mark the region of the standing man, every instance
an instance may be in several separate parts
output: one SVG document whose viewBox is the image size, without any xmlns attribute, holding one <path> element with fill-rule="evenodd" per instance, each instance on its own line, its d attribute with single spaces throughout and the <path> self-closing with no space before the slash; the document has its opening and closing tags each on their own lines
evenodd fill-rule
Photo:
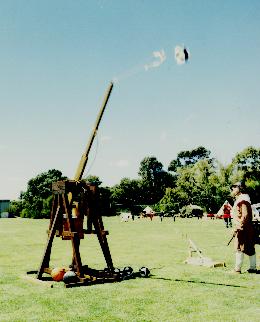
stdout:
<svg viewBox="0 0 260 322">
<path fill-rule="evenodd" d="M 231 196 L 235 198 L 235 202 L 232 210 L 232 214 L 234 219 L 235 227 L 234 233 L 235 241 L 235 252 L 236 250 L 235 259 L 235 273 L 241 273 L 241 268 L 243 263 L 244 255 L 245 254 L 249 256 L 249 262 L 250 266 L 247 272 L 250 273 L 257 273 L 256 264 L 255 241 L 255 235 L 254 228 L 252 222 L 252 210 L 249 195 L 245 193 L 245 186 L 240 182 L 236 182 L 232 187 Z"/>
<path fill-rule="evenodd" d="M 231 227 L 232 227 L 231 217 L 231 213 L 232 207 L 228 201 L 226 200 L 223 206 L 223 218 L 225 222 L 226 228 Z"/>
</svg>

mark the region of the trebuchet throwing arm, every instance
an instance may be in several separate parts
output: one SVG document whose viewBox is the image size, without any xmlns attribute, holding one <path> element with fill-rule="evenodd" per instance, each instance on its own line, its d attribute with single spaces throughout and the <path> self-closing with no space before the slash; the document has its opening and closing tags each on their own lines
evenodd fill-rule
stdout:
<svg viewBox="0 0 260 322">
<path fill-rule="evenodd" d="M 94 128 L 89 140 L 85 151 L 83 155 L 82 156 L 75 174 L 74 178 L 75 182 L 81 180 L 87 163 L 89 153 L 94 140 L 98 130 L 99 125 L 101 120 L 108 101 L 113 87 L 113 83 L 111 82 L 108 88 L 103 101 L 101 108 L 96 120 Z"/>
</svg>

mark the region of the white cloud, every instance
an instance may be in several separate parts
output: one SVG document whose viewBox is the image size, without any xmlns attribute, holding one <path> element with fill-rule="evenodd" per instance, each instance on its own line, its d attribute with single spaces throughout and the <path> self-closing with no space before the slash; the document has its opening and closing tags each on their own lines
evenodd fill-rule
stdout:
<svg viewBox="0 0 260 322">
<path fill-rule="evenodd" d="M 193 121 L 194 123 L 196 119 L 196 115 L 193 113 L 189 114 L 184 120 L 183 123 L 186 125 L 188 125 L 192 123 Z"/>
<path fill-rule="evenodd" d="M 98 3 L 97 3 L 101 10 L 102 9 L 103 9 L 106 4 L 106 0 L 99 0 Z"/>
<path fill-rule="evenodd" d="M 124 167 L 128 167 L 130 164 L 128 160 L 124 159 L 119 159 L 121 160 L 117 160 L 114 164 L 111 164 L 117 167 L 123 168 Z"/>
<path fill-rule="evenodd" d="M 102 136 L 100 139 L 101 142 L 107 142 L 112 140 L 113 139 L 109 136 Z"/>
<path fill-rule="evenodd" d="M 166 131 L 162 131 L 160 134 L 160 141 L 166 141 L 167 139 L 167 132 Z"/>
<path fill-rule="evenodd" d="M 0 144 L 0 150 L 6 150 L 7 148 L 7 146 L 3 144 Z"/>
</svg>

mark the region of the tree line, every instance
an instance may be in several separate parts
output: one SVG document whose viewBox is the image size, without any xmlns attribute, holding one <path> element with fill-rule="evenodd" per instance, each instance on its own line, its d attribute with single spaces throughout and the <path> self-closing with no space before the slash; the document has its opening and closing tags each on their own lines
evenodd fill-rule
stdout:
<svg viewBox="0 0 260 322">
<path fill-rule="evenodd" d="M 170 163 L 167 170 L 164 170 L 163 165 L 155 156 L 147 156 L 141 161 L 138 173 L 138 179 L 122 178 L 119 183 L 111 187 L 103 187 L 100 178 L 94 174 L 82 179 L 99 187 L 99 210 L 102 215 L 114 215 L 119 211 L 130 211 L 135 214 L 139 213 L 146 205 L 151 205 L 155 211 L 173 212 L 177 213 L 184 207 L 190 204 L 201 206 L 206 212 L 216 213 L 225 200 L 229 198 L 231 184 L 236 181 L 244 181 L 251 199 L 252 203 L 260 202 L 260 149 L 251 146 L 236 154 L 231 163 L 224 167 L 217 159 L 211 157 L 211 152 L 200 145 L 198 148 L 188 151 L 181 151 Z M 19 199 L 11 202 L 10 212 L 17 216 L 31 218 L 49 218 L 52 200 L 52 182 L 68 179 L 58 170 L 52 169 L 38 175 L 27 183 L 27 190 L 21 193 Z"/>
</svg>

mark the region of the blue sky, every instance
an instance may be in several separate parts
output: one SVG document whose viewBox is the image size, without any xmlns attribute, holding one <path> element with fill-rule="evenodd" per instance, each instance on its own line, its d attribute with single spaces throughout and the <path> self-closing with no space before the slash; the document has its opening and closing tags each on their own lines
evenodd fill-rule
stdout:
<svg viewBox="0 0 260 322">
<path fill-rule="evenodd" d="M 147 156 L 155 156 L 166 168 L 180 151 L 193 149 L 203 145 L 222 163 L 227 164 L 239 152 L 251 144 L 259 149 L 260 135 L 259 83 L 260 65 L 260 3 L 256 1 L 184 1 L 166 0 L 162 1 L 76 0 L 47 0 L 43 1 L 29 0 L 0 1 L 0 103 L 1 115 L 0 138 L 0 199 L 17 199 L 21 191 L 26 189 L 27 181 L 38 174 L 53 168 L 61 170 L 65 176 L 72 178 L 90 135 L 106 90 L 111 80 L 118 80 L 115 84 L 90 155 L 85 175 L 91 174 L 99 176 L 104 185 L 110 186 L 120 182 L 123 177 L 136 178 L 141 160 Z M 185 45 L 192 56 L 186 65 L 177 65 L 174 57 L 174 48 L 178 45 Z M 166 59 L 160 66 L 146 70 L 144 66 L 158 60 L 153 55 L 153 51 L 165 51 Z"/>
</svg>

